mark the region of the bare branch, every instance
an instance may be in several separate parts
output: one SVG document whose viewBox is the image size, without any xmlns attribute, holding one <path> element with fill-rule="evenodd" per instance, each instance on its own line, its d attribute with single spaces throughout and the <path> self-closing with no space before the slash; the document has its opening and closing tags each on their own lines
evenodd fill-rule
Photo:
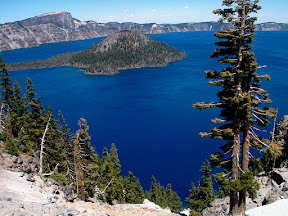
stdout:
<svg viewBox="0 0 288 216">
<path fill-rule="evenodd" d="M 276 124 L 276 117 L 278 116 L 275 116 L 274 121 L 273 131 L 272 134 L 272 138 L 271 142 L 274 143 L 275 134 Z M 278 107 L 276 111 L 278 114 Z"/>
<path fill-rule="evenodd" d="M 42 174 L 42 176 L 49 176 L 53 174 L 54 172 L 55 171 L 51 171 L 51 172 L 46 174 Z M 53 170 L 57 170 L 59 163 L 58 163 Z"/>
</svg>

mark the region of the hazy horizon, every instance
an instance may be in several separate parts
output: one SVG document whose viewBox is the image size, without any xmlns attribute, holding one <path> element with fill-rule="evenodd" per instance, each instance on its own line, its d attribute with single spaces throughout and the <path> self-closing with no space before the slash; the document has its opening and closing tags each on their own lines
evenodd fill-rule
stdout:
<svg viewBox="0 0 288 216">
<path fill-rule="evenodd" d="M 67 1 L 61 0 L 53 0 L 47 1 L 31 0 L 27 1 L 19 0 L 3 0 L 1 5 L 3 10 L 1 11 L 0 24 L 18 21 L 51 12 L 66 11 L 72 14 L 72 17 L 84 21 L 92 20 L 99 23 L 116 22 L 123 23 L 123 22 L 146 23 L 168 24 L 172 24 L 198 22 L 204 22 L 217 21 L 219 17 L 212 13 L 213 9 L 221 8 L 222 4 L 222 0 L 204 0 L 200 1 L 196 0 L 181 0 L 177 1 L 157 0 L 146 0 L 144 3 L 130 0 L 124 0 L 120 1 L 114 0 L 107 1 L 87 0 L 83 0 L 80 2 L 76 0 Z M 258 19 L 257 23 L 273 22 L 282 23 L 288 23 L 288 17 L 286 11 L 288 4 L 288 0 L 276 0 L 272 2 L 269 0 L 260 0 L 259 4 L 262 8 L 256 15 Z"/>
</svg>

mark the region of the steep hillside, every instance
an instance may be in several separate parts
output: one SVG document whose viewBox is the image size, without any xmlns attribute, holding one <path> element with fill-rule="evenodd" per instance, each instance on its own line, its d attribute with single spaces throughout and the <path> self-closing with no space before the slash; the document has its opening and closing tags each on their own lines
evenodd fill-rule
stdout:
<svg viewBox="0 0 288 216">
<path fill-rule="evenodd" d="M 85 21 L 85 22 L 72 18 L 71 14 L 67 12 L 54 12 L 45 14 L 24 20 L 0 25 L 0 51 L 23 48 L 32 47 L 47 43 L 88 39 L 106 36 L 111 34 L 116 31 L 123 30 L 136 30 L 146 34 L 157 34 L 171 32 L 205 31 L 219 31 L 225 28 L 233 26 L 226 24 L 222 24 L 215 22 L 189 23 L 175 24 L 159 24 L 153 23 L 141 24 L 126 22 L 128 23 L 107 23 L 105 24 L 92 21 Z M 257 25 L 257 30 L 273 31 L 275 30 L 279 31 L 288 30 L 288 24 L 267 23 Z"/>
<path fill-rule="evenodd" d="M 119 70 L 146 67 L 157 67 L 166 66 L 168 63 L 180 60 L 186 57 L 185 53 L 171 47 L 164 43 L 161 43 L 137 31 L 125 30 L 124 31 L 120 31 L 104 39 L 98 43 L 93 45 L 89 48 L 81 52 L 62 54 L 43 61 L 35 61 L 20 63 L 7 64 L 8 70 L 16 70 L 31 69 L 64 66 L 71 66 L 85 68 L 87 74 L 100 74 L 111 75 L 119 73 Z"/>
<path fill-rule="evenodd" d="M 142 204 L 123 204 L 111 205 L 92 198 L 88 203 L 75 198 L 75 195 L 72 190 L 69 190 L 67 186 L 61 186 L 51 179 L 40 177 L 37 173 L 35 167 L 37 167 L 37 159 L 23 154 L 18 157 L 5 153 L 3 144 L 1 140 L 0 145 L 0 215 L 25 215 L 29 216 L 33 215 L 37 216 L 48 215 L 46 216 L 63 215 L 67 215 L 74 216 L 78 215 L 83 216 L 89 216 L 93 215 L 102 216 L 112 215 L 123 216 L 137 216 L 141 215 L 150 216 L 175 216 L 180 214 L 172 213 L 168 208 L 164 209 L 146 199 Z"/>
</svg>

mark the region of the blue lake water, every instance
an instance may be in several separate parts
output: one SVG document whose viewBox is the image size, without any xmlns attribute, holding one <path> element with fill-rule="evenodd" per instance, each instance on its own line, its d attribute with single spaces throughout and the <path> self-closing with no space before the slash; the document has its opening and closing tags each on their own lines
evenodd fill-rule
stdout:
<svg viewBox="0 0 288 216">
<path fill-rule="evenodd" d="M 128 171 L 132 171 L 140 180 L 145 189 L 149 190 L 150 180 L 153 174 L 164 186 L 171 182 L 173 188 L 183 198 L 187 197 L 192 181 L 198 181 L 201 175 L 199 170 L 204 160 L 209 158 L 210 154 L 218 150 L 221 141 L 207 138 L 199 138 L 198 133 L 202 131 L 207 131 L 216 125 L 210 124 L 210 119 L 218 116 L 219 111 L 215 109 L 200 111 L 192 108 L 192 104 L 199 101 L 216 101 L 217 88 L 209 85 L 205 77 L 204 71 L 208 69 L 216 69 L 220 67 L 216 60 L 209 58 L 215 48 L 213 44 L 216 40 L 211 32 L 190 32 L 186 33 L 172 33 L 149 36 L 186 52 L 190 56 L 182 61 L 170 64 L 166 67 L 160 68 L 146 68 L 123 71 L 118 75 L 112 76 L 93 76 L 85 75 L 80 69 L 69 67 L 62 67 L 47 69 L 11 72 L 13 80 L 18 80 L 25 90 L 25 82 L 28 76 L 33 80 L 35 89 L 46 108 L 51 104 L 55 112 L 61 110 L 73 133 L 77 130 L 77 122 L 80 117 L 86 118 L 90 127 L 90 133 L 93 145 L 100 154 L 104 147 L 110 148 L 112 142 L 116 144 L 122 166 L 122 174 L 126 176 Z M 272 106 L 279 109 L 278 122 L 284 114 L 288 114 L 288 41 L 288 32 L 257 32 L 254 50 L 259 64 L 268 66 L 258 71 L 262 73 L 269 73 L 273 79 L 269 82 L 263 81 L 263 87 L 269 91 L 273 102 Z M 102 38 L 87 40 L 43 45 L 39 47 L 2 52 L 1 55 L 7 63 L 48 58 L 61 53 L 83 50 Z"/>
</svg>

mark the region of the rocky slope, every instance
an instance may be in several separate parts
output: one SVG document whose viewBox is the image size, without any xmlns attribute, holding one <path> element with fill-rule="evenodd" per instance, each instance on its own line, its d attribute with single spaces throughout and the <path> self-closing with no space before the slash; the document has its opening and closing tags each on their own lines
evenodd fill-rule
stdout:
<svg viewBox="0 0 288 216">
<path fill-rule="evenodd" d="M 67 216 L 74 216 L 78 215 L 85 216 L 142 216 L 177 216 L 168 209 L 162 209 L 157 205 L 145 199 L 143 204 L 117 204 L 112 206 L 102 202 L 94 200 L 90 200 L 90 202 L 86 202 L 76 199 L 72 190 L 67 187 L 61 187 L 54 181 L 50 179 L 42 179 L 36 174 L 38 169 L 37 159 L 24 155 L 16 157 L 3 152 L 3 143 L 0 143 L 0 215 L 11 216 L 9 215 L 20 216 L 43 216 L 56 216 L 60 215 Z"/>
<path fill-rule="evenodd" d="M 276 168 L 267 175 L 262 174 L 255 177 L 260 185 L 260 189 L 257 193 L 257 198 L 253 200 L 247 197 L 247 204 L 246 209 L 248 210 L 274 203 L 275 201 L 284 199 L 288 199 L 288 168 Z M 222 199 L 217 199 L 212 202 L 210 207 L 203 210 L 202 215 L 205 216 L 227 216 L 229 209 L 229 197 Z M 286 212 L 288 212 L 288 206 L 286 206 Z M 281 216 L 279 215 L 275 214 L 275 216 Z"/>
<path fill-rule="evenodd" d="M 111 34 L 116 31 L 123 30 L 136 30 L 146 34 L 156 34 L 172 32 L 204 31 L 219 31 L 227 27 L 233 27 L 229 24 L 220 24 L 216 22 L 189 23 L 175 24 L 163 24 L 149 23 L 145 24 L 129 23 L 99 23 L 92 21 L 82 21 L 72 18 L 71 14 L 67 12 L 53 12 L 20 21 L 3 24 L 0 25 L 0 51 L 38 46 L 41 44 L 68 41 L 90 39 L 92 38 L 106 36 Z M 267 31 L 288 31 L 288 24 L 270 23 L 258 24 L 256 30 Z"/>
<path fill-rule="evenodd" d="M 113 75 L 119 73 L 119 70 L 147 67 L 159 67 L 166 66 L 168 63 L 180 60 L 186 57 L 185 53 L 171 47 L 164 43 L 161 43 L 137 31 L 127 30 L 123 30 L 109 36 L 85 50 L 80 52 L 62 54 L 43 61 L 42 60 L 19 63 L 6 64 L 9 70 L 15 70 L 34 69 L 63 66 L 71 66 L 85 68 L 86 73 L 94 75 Z"/>
</svg>

